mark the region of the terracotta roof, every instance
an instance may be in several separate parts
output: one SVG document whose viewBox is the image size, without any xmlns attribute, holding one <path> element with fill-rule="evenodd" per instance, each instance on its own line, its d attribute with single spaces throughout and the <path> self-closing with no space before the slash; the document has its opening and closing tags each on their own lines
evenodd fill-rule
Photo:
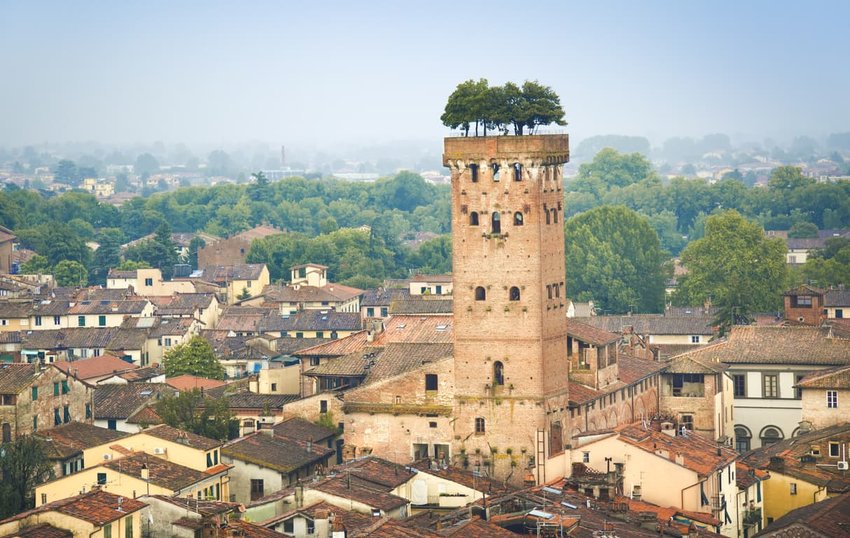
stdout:
<svg viewBox="0 0 850 538">
<path fill-rule="evenodd" d="M 403 301 L 411 298 L 411 296 L 408 288 L 392 288 L 384 289 L 381 288 L 373 290 L 367 290 L 361 298 L 360 303 L 362 307 L 372 307 L 389 306 L 395 301 Z"/>
<path fill-rule="evenodd" d="M 319 514 L 323 513 L 328 515 L 333 514 L 335 521 L 340 521 L 349 533 L 357 531 L 374 523 L 374 518 L 370 515 L 362 514 L 339 507 L 323 501 L 319 501 L 300 509 L 291 510 L 257 523 L 265 527 L 272 526 L 291 518 L 296 515 L 301 514 L 313 520 L 317 519 Z"/>
<path fill-rule="evenodd" d="M 824 295 L 824 307 L 846 307 L 850 306 L 850 290 L 838 289 L 833 289 L 825 292 Z"/>
<path fill-rule="evenodd" d="M 789 512 L 769 525 L 755 536 L 759 537 L 764 536 L 820 536 L 833 537 L 846 536 L 850 527 L 850 492 L 841 495 L 808 505 Z"/>
<path fill-rule="evenodd" d="M 666 373 L 716 374 L 722 372 L 726 369 L 725 365 L 719 363 L 706 361 L 694 356 L 688 355 L 685 355 L 674 358 L 666 363 L 661 363 Z"/>
<path fill-rule="evenodd" d="M 431 344 L 423 343 L 388 343 L 385 349 L 376 359 L 374 363 L 369 369 L 366 379 L 367 383 L 396 376 L 418 368 L 428 363 L 436 362 L 453 356 L 453 345 L 442 343 Z"/>
<path fill-rule="evenodd" d="M 484 521 L 477 517 L 472 518 L 454 526 L 442 529 L 439 533 L 440 536 L 459 536 L 473 538 L 516 538 L 516 534 L 497 525 Z"/>
<path fill-rule="evenodd" d="M 385 538 L 439 538 L 441 535 L 427 529 L 419 528 L 408 526 L 404 522 L 388 518 L 382 518 L 377 520 L 373 520 L 372 524 L 362 529 L 357 533 L 356 537 Z"/>
<path fill-rule="evenodd" d="M 100 490 L 96 490 L 42 505 L 38 507 L 21 513 L 0 522 L 0 524 L 25 519 L 31 516 L 51 512 L 56 512 L 64 516 L 71 517 L 88 522 L 97 527 L 102 526 L 107 523 L 115 521 L 141 509 L 148 505 L 135 499 L 124 497 Z"/>
<path fill-rule="evenodd" d="M 270 408 L 272 411 L 282 409 L 285 404 L 299 399 L 299 395 L 282 395 L 258 394 L 248 391 L 243 391 L 232 394 L 226 394 L 222 397 L 227 401 L 228 405 L 231 409 L 236 408 L 261 409 Z"/>
<path fill-rule="evenodd" d="M 157 363 L 156 365 L 141 367 L 118 374 L 118 377 L 126 380 L 131 383 L 135 382 L 146 381 L 163 374 L 163 372 Z"/>
<path fill-rule="evenodd" d="M 7 536 L 17 538 L 73 538 L 73 533 L 68 530 L 55 527 L 47 523 L 43 523 L 31 527 L 27 527 L 18 532 Z"/>
<path fill-rule="evenodd" d="M 427 283 L 432 282 L 449 283 L 453 283 L 453 276 L 450 274 L 434 274 L 430 275 L 424 274 L 417 274 L 409 278 L 410 282 L 420 282 Z"/>
<path fill-rule="evenodd" d="M 611 332 L 623 333 L 628 327 L 632 327 L 635 333 L 642 335 L 714 335 L 713 320 L 712 316 L 698 316 L 694 315 L 676 316 L 667 316 L 659 314 L 635 314 L 628 316 L 593 316 L 585 318 L 570 318 Z"/>
<path fill-rule="evenodd" d="M 118 301 L 102 300 L 97 300 L 93 301 L 87 300 L 83 300 L 70 307 L 68 313 L 72 315 L 93 314 L 114 314 L 137 315 L 141 314 L 150 303 L 146 300 L 122 300 Z"/>
<path fill-rule="evenodd" d="M 159 316 L 166 316 L 189 315 L 193 314 L 196 310 L 209 308 L 215 298 L 215 294 L 211 293 L 179 293 L 171 297 L 167 303 L 159 307 L 156 313 Z"/>
<path fill-rule="evenodd" d="M 33 302 L 29 300 L 27 301 L 6 301 L 0 302 L 0 318 L 7 319 L 21 319 L 30 317 L 33 307 Z"/>
<path fill-rule="evenodd" d="M 162 395 L 175 393 L 173 389 L 162 383 L 130 383 L 126 384 L 114 384 L 98 385 L 94 392 L 93 399 L 94 408 L 93 413 L 95 419 L 125 419 L 132 415 L 142 406 L 149 403 L 154 403 L 160 399 Z"/>
<path fill-rule="evenodd" d="M 364 330 L 353 333 L 345 337 L 327 342 L 297 351 L 294 355 L 298 357 L 321 357 L 344 356 L 362 349 L 367 344 L 368 332 Z"/>
<path fill-rule="evenodd" d="M 827 489 L 830 493 L 842 493 L 850 491 L 850 476 L 832 467 L 817 465 L 823 461 L 824 457 L 816 457 L 811 461 L 804 461 L 803 456 L 808 455 L 814 445 L 819 447 L 821 454 L 828 454 L 828 442 L 850 443 L 850 423 L 844 423 L 802 434 L 750 451 L 742 456 L 742 462 L 755 469 L 773 471 L 796 478 Z"/>
<path fill-rule="evenodd" d="M 188 374 L 184 374 L 175 377 L 167 378 L 165 382 L 168 385 L 182 392 L 185 391 L 191 391 L 195 389 L 200 389 L 205 390 L 218 387 L 225 385 L 224 381 L 205 378 Z"/>
<path fill-rule="evenodd" d="M 221 441 L 209 438 L 166 425 L 160 425 L 143 430 L 144 434 L 168 441 L 185 445 L 200 450 L 206 451 L 211 450 L 222 445 Z"/>
<path fill-rule="evenodd" d="M 145 426 L 145 427 L 154 425 L 163 424 L 163 421 L 153 405 L 146 405 L 131 415 L 125 421 L 130 424 L 137 424 Z"/>
<path fill-rule="evenodd" d="M 437 314 L 449 314 L 453 313 L 453 298 L 437 298 L 438 296 L 434 296 L 435 298 L 400 299 L 393 301 L 389 309 L 389 313 L 395 315 Z"/>
<path fill-rule="evenodd" d="M 231 518 L 228 522 L 228 529 L 232 529 L 239 533 L 234 535 L 246 538 L 280 538 L 284 535 L 273 530 L 239 519 Z"/>
<path fill-rule="evenodd" d="M 788 364 L 839 365 L 850 364 L 850 340 L 830 338 L 828 329 L 806 327 L 735 326 L 732 330 L 727 340 L 689 352 L 681 356 L 690 357 L 706 362 L 722 362 L 732 364 L 758 363 L 763 364 Z"/>
<path fill-rule="evenodd" d="M 253 332 L 258 332 L 260 322 L 271 315 L 277 314 L 277 309 L 273 308 L 261 307 L 228 306 L 222 313 L 216 326 L 216 331 Z"/>
<path fill-rule="evenodd" d="M 71 328 L 52 330 L 26 331 L 22 336 L 22 345 L 24 349 L 44 349 L 51 350 L 62 346 L 67 349 L 91 348 L 106 349 L 117 336 L 119 328 L 115 327 L 103 328 L 88 327 L 82 328 Z"/>
<path fill-rule="evenodd" d="M 735 475 L 737 487 L 742 490 L 745 490 L 757 482 L 765 480 L 769 478 L 769 473 L 765 471 L 753 468 L 741 461 L 737 461 L 736 464 L 736 468 Z"/>
<path fill-rule="evenodd" d="M 177 497 L 158 494 L 160 495 L 150 495 L 150 498 L 165 502 L 202 516 L 213 516 L 230 512 L 239 508 L 241 504 L 222 501 L 204 500 L 198 500 L 194 498 L 182 497 Z"/>
<path fill-rule="evenodd" d="M 80 422 L 70 422 L 36 434 L 47 442 L 50 458 L 65 459 L 86 449 L 114 441 L 126 437 L 128 433 L 99 427 Z"/>
<path fill-rule="evenodd" d="M 571 380 L 569 383 L 569 399 L 571 403 L 582 404 L 592 401 L 606 394 L 605 392 L 594 389 L 586 385 Z"/>
<path fill-rule="evenodd" d="M 5 344 L 11 343 L 15 343 L 19 344 L 22 342 L 21 333 L 20 331 L 8 331 L 4 332 L 0 332 L 0 343 Z"/>
<path fill-rule="evenodd" d="M 230 458 L 256 465 L 283 473 L 290 473 L 307 466 L 324 461 L 333 454 L 333 450 L 314 443 L 309 451 L 299 443 L 269 435 L 264 432 L 255 432 L 244 437 L 228 442 L 222 449 L 222 454 Z"/>
<path fill-rule="evenodd" d="M 58 361 L 53 364 L 63 372 L 68 373 L 78 379 L 85 380 L 104 377 L 111 374 L 139 368 L 132 363 L 109 354 L 105 354 L 100 356 L 72 361 Z"/>
<path fill-rule="evenodd" d="M 320 287 L 300 284 L 296 285 L 267 285 L 260 296 L 267 304 L 319 302 L 344 302 L 365 293 L 360 289 L 336 283 L 329 283 Z"/>
<path fill-rule="evenodd" d="M 257 280 L 261 275 L 265 264 L 239 264 L 225 266 L 209 265 L 198 271 L 198 277 L 209 282 L 220 284 L 224 284 L 234 280 Z"/>
<path fill-rule="evenodd" d="M 17 237 L 12 230 L 3 226 L 0 226 L 0 243 L 5 242 L 11 241 L 17 238 Z"/>
<path fill-rule="evenodd" d="M 150 483 L 167 489 L 176 492 L 209 478 L 210 474 L 200 471 L 140 452 L 136 452 L 124 457 L 102 463 L 102 467 L 115 471 L 121 474 L 140 478 L 144 465 L 148 470 Z"/>
<path fill-rule="evenodd" d="M 609 331 L 578 320 L 575 318 L 567 318 L 567 334 L 573 338 L 595 346 L 602 346 L 619 341 L 621 336 L 615 333 Z"/>
<path fill-rule="evenodd" d="M 279 438 L 303 441 L 310 439 L 316 442 L 321 442 L 337 435 L 337 431 L 320 425 L 300 417 L 291 417 L 273 426 L 274 435 Z"/>
<path fill-rule="evenodd" d="M 625 426 L 617 429 L 619 440 L 637 447 L 647 452 L 658 455 L 658 451 L 665 451 L 666 455 L 659 456 L 696 473 L 701 476 L 706 476 L 718 469 L 728 465 L 737 459 L 738 455 L 735 451 L 724 447 L 718 447 L 717 444 L 696 434 L 684 436 L 671 436 L 653 429 L 645 429 L 638 423 Z M 676 462 L 677 457 L 681 457 L 680 461 Z"/>
<path fill-rule="evenodd" d="M 331 310 L 302 310 L 288 317 L 282 317 L 276 313 L 263 319 L 259 324 L 260 330 L 265 331 L 280 331 L 284 332 L 303 331 L 356 331 L 362 328 L 360 313 L 338 312 Z"/>
<path fill-rule="evenodd" d="M 837 389 L 850 390 L 850 365 L 846 366 L 841 366 L 811 373 L 802 380 L 796 384 L 797 387 L 813 389 Z"/>
<path fill-rule="evenodd" d="M 412 466 L 422 472 L 448 480 L 480 492 L 485 492 L 489 495 L 493 495 L 515 490 L 515 488 L 508 486 L 506 482 L 493 479 L 483 476 L 475 476 L 472 471 L 453 466 L 432 465 L 432 460 L 428 459 L 422 459 L 413 463 Z"/>
<path fill-rule="evenodd" d="M 389 343 L 425 343 L 434 344 L 441 343 L 445 344 L 453 343 L 453 315 L 445 315 L 419 316 L 415 315 L 399 315 L 391 317 L 386 323 L 384 331 L 376 335 L 372 345 L 383 346 Z"/>
<path fill-rule="evenodd" d="M 19 363 L 0 363 L 0 394 L 17 394 L 32 383 L 37 371 L 37 365 L 33 364 Z"/>
</svg>

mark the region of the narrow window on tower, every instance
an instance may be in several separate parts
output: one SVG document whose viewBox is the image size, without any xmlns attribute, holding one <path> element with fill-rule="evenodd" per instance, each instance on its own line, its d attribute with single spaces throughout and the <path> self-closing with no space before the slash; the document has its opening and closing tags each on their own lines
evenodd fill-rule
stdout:
<svg viewBox="0 0 850 538">
<path fill-rule="evenodd" d="M 501 234 L 500 215 L 498 212 L 493 212 L 491 220 L 492 226 L 491 233 L 496 234 Z"/>
<path fill-rule="evenodd" d="M 486 432 L 485 423 L 485 419 L 481 417 L 477 417 L 476 419 L 475 417 L 475 434 L 478 435 L 484 434 Z"/>
<path fill-rule="evenodd" d="M 484 287 L 479 286 L 475 288 L 475 300 L 478 301 L 482 301 L 486 300 L 486 291 Z"/>
<path fill-rule="evenodd" d="M 520 163 L 514 163 L 513 167 L 514 175 L 514 180 L 518 182 L 522 180 L 522 168 Z"/>
<path fill-rule="evenodd" d="M 514 215 L 514 225 L 517 226 L 522 226 L 523 224 L 523 214 L 520 212 L 515 212 Z"/>
<path fill-rule="evenodd" d="M 553 297 L 552 285 L 548 285 L 546 286 L 547 290 L 548 299 L 552 299 Z"/>
<path fill-rule="evenodd" d="M 469 167 L 471 174 L 471 179 L 473 183 L 477 183 L 479 180 L 479 166 L 476 164 L 470 164 Z"/>
<path fill-rule="evenodd" d="M 479 224 L 479 216 L 477 212 L 472 212 L 470 215 L 470 225 L 474 226 L 478 226 Z"/>
<path fill-rule="evenodd" d="M 553 223 L 557 223 L 558 221 L 558 214 L 557 209 L 553 208 L 552 211 L 552 221 Z"/>
<path fill-rule="evenodd" d="M 492 171 L 492 177 L 494 182 L 496 182 L 500 181 L 500 167 L 498 164 L 494 163 L 491 165 Z"/>
<path fill-rule="evenodd" d="M 494 364 L 494 386 L 504 386 L 504 367 L 502 361 L 496 361 Z"/>
<path fill-rule="evenodd" d="M 546 220 L 546 224 L 550 224 L 551 222 L 551 217 L 548 209 L 547 208 L 545 204 L 544 206 L 544 211 Z"/>
<path fill-rule="evenodd" d="M 520 289 L 515 286 L 510 288 L 509 293 L 509 297 L 510 301 L 519 301 L 520 299 Z"/>
<path fill-rule="evenodd" d="M 554 285 L 553 286 L 554 290 L 555 298 L 559 298 L 560 296 L 560 286 L 556 284 Z"/>
</svg>

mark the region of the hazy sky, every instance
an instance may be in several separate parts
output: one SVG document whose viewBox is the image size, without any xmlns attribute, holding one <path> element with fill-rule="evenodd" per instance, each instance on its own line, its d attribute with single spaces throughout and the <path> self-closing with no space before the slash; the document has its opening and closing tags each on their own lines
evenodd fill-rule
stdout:
<svg viewBox="0 0 850 538">
<path fill-rule="evenodd" d="M 656 142 L 668 136 L 724 132 L 753 139 L 850 131 L 850 71 L 848 67 L 850 2 L 722 1 L 534 2 L 403 0 L 189 2 L 173 1 L 4 1 L 0 2 L 0 144 L 81 141 L 129 143 L 154 141 L 220 144 L 256 140 L 283 143 L 383 142 L 395 139 L 432 139 L 446 133 L 439 120 L 447 96 L 462 79 L 485 77 L 493 83 L 537 79 L 560 93 L 574 137 L 613 133 L 651 136 Z"/>
</svg>

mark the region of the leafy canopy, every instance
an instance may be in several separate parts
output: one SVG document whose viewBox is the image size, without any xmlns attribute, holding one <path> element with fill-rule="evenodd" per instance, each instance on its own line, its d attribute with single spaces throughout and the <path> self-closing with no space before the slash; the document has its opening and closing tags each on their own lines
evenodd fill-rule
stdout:
<svg viewBox="0 0 850 538">
<path fill-rule="evenodd" d="M 47 456 L 45 444 L 40 438 L 33 436 L 21 436 L 12 442 L 3 444 L 0 450 L 0 481 L 0 518 L 5 518 L 21 512 L 34 506 L 34 492 L 35 486 L 51 478 L 53 473 L 51 463 Z"/>
<path fill-rule="evenodd" d="M 740 215 L 737 211 L 729 210 L 708 217 L 705 222 L 705 236 L 691 243 L 682 251 L 681 260 L 688 272 L 681 280 L 675 298 L 678 303 L 684 305 L 702 304 L 707 298 L 720 308 L 719 323 L 723 328 L 734 318 L 737 322 L 744 322 L 754 313 L 781 309 L 782 294 L 787 284 L 787 270 L 785 260 L 786 247 L 782 239 L 766 237 L 761 227 Z"/>
<path fill-rule="evenodd" d="M 565 248 L 567 264 L 567 291 L 581 301 L 592 300 L 602 309 L 616 314 L 630 311 L 645 312 L 660 312 L 664 305 L 665 281 L 669 272 L 665 265 L 666 254 L 661 248 L 657 234 L 646 218 L 623 206 L 601 206 L 571 218 L 565 224 Z"/>
<path fill-rule="evenodd" d="M 235 436 L 229 435 L 234 417 L 227 404 L 226 400 L 222 398 L 217 399 L 205 397 L 199 389 L 191 391 L 184 391 L 175 396 L 166 396 L 156 403 L 156 412 L 167 425 L 210 438 L 224 441 Z"/>
<path fill-rule="evenodd" d="M 564 114 L 559 97 L 550 87 L 542 85 L 536 81 L 525 81 L 521 88 L 511 81 L 502 86 L 490 87 L 486 78 L 475 81 L 470 79 L 459 84 L 455 90 L 449 97 L 441 120 L 444 125 L 453 129 L 462 128 L 465 137 L 469 135 L 470 126 L 475 123 L 475 136 L 478 136 L 479 125 L 483 127 L 483 135 L 487 136 L 487 129 L 496 130 L 507 135 L 511 127 L 516 136 L 523 135 L 526 128 L 533 132 L 538 127 L 552 124 L 565 125 Z"/>
<path fill-rule="evenodd" d="M 167 377 L 172 377 L 184 374 L 189 374 L 212 379 L 223 379 L 225 371 L 223 367 L 215 356 L 213 349 L 209 342 L 200 336 L 194 336 L 189 341 L 174 347 L 166 352 L 163 358 L 163 366 Z"/>
</svg>

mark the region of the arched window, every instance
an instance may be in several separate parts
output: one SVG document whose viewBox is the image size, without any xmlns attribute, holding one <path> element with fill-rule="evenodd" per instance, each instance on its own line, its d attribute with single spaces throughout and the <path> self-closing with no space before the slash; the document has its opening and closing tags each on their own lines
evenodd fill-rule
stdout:
<svg viewBox="0 0 850 538">
<path fill-rule="evenodd" d="M 546 224 L 550 224 L 551 222 L 551 218 L 549 210 L 544 206 L 544 210 L 546 222 Z"/>
<path fill-rule="evenodd" d="M 470 215 L 470 225 L 477 226 L 479 225 L 479 216 L 477 212 L 472 212 Z"/>
<path fill-rule="evenodd" d="M 473 183 L 477 183 L 479 179 L 479 166 L 476 164 L 470 164 L 469 167 L 471 174 L 471 179 Z"/>
<path fill-rule="evenodd" d="M 558 221 L 558 213 L 556 208 L 554 208 L 550 211 L 552 211 L 552 221 L 553 223 L 557 223 Z"/>
<path fill-rule="evenodd" d="M 513 221 L 515 226 L 522 226 L 524 222 L 523 223 L 524 218 L 522 213 L 520 212 L 515 212 Z"/>
<path fill-rule="evenodd" d="M 514 180 L 518 182 L 522 180 L 522 168 L 520 163 L 514 163 L 513 167 L 514 175 Z"/>
<path fill-rule="evenodd" d="M 496 234 L 501 234 L 500 215 L 498 212 L 493 212 L 491 220 L 492 225 L 491 228 L 491 233 Z"/>
<path fill-rule="evenodd" d="M 475 300 L 478 301 L 484 301 L 486 298 L 486 291 L 484 287 L 479 286 L 475 288 Z"/>
<path fill-rule="evenodd" d="M 767 446 L 773 444 L 782 440 L 784 436 L 783 436 L 782 432 L 778 427 L 768 426 L 763 429 L 760 435 L 761 443 L 762 446 Z"/>
<path fill-rule="evenodd" d="M 485 419 L 482 417 L 479 417 L 475 418 L 475 434 L 480 435 L 480 434 L 484 434 L 486 431 L 485 423 Z"/>
<path fill-rule="evenodd" d="M 493 378 L 494 386 L 504 386 L 504 367 L 502 361 L 497 361 L 494 363 L 494 367 Z"/>
<path fill-rule="evenodd" d="M 496 163 L 491 164 L 492 174 L 493 181 L 497 182 L 500 181 L 500 166 Z"/>
<path fill-rule="evenodd" d="M 8 443 L 12 441 L 11 436 L 11 425 L 8 423 L 2 423 L 2 443 Z"/>
<path fill-rule="evenodd" d="M 520 291 L 521 290 L 517 287 L 515 286 L 510 288 L 509 293 L 509 297 L 510 301 L 519 301 L 521 296 Z"/>
</svg>

